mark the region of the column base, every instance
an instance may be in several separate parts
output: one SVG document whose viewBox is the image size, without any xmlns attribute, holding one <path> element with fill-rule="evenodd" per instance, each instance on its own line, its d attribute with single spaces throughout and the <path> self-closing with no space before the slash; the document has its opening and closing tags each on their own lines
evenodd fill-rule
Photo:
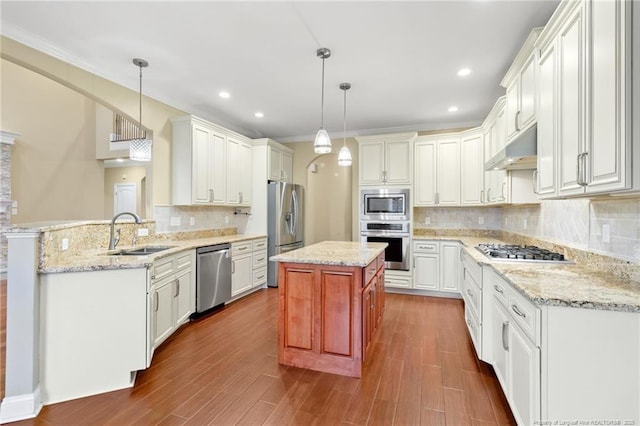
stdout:
<svg viewBox="0 0 640 426">
<path fill-rule="evenodd" d="M 36 417 L 42 408 L 42 404 L 40 398 L 40 390 L 38 386 L 33 393 L 16 396 L 5 397 L 0 404 L 0 424 L 12 422 Z"/>
</svg>

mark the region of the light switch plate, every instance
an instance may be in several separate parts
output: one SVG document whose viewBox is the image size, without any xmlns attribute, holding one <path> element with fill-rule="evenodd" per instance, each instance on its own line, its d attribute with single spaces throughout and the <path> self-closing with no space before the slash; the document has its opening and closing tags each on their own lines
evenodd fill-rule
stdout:
<svg viewBox="0 0 640 426">
<path fill-rule="evenodd" d="M 146 228 L 140 228 L 139 230 L 138 228 L 137 235 L 140 237 L 148 236 L 149 234 L 149 230 Z"/>
<path fill-rule="evenodd" d="M 189 222 L 190 226 L 194 226 L 195 224 L 195 217 L 191 216 L 193 217 L 190 217 Z"/>
<path fill-rule="evenodd" d="M 64 251 L 69 249 L 69 239 L 67 238 L 63 238 L 61 241 L 61 251 Z"/>
</svg>

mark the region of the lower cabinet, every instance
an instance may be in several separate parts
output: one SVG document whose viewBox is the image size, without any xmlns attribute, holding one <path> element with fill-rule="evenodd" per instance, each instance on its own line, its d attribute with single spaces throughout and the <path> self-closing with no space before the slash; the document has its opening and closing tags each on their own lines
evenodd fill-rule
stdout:
<svg viewBox="0 0 640 426">
<path fill-rule="evenodd" d="M 461 267 L 462 271 L 459 283 L 465 307 L 465 321 L 475 350 L 478 358 L 485 360 L 484 352 L 487 348 L 483 344 L 484 336 L 484 328 L 486 319 L 483 314 L 483 268 L 462 249 L 460 255 L 462 265 Z"/>
<path fill-rule="evenodd" d="M 378 262 L 374 262 L 365 269 L 365 275 L 363 278 L 366 284 L 363 290 L 363 294 L 362 298 L 363 304 L 362 312 L 363 322 L 363 347 L 362 359 L 366 360 L 366 354 L 375 332 L 380 324 L 384 310 L 385 296 L 385 281 L 383 264 L 384 260 L 383 255 Z M 371 277 L 368 282 L 366 280 Z"/>
<path fill-rule="evenodd" d="M 266 283 L 267 275 L 266 271 L 267 265 L 267 238 L 259 238 L 261 239 L 250 240 L 232 243 L 231 247 L 232 255 L 232 297 L 235 297 L 254 288 L 260 287 Z"/>
<path fill-rule="evenodd" d="M 150 363 L 153 351 L 163 342 L 181 325 L 188 321 L 190 316 L 195 310 L 195 250 L 190 250 L 156 260 L 150 269 L 148 308 L 148 346 L 147 367 Z"/>
<path fill-rule="evenodd" d="M 414 240 L 413 245 L 413 289 L 426 290 L 455 293 L 459 293 L 459 273 L 460 243 L 452 241 Z"/>
</svg>

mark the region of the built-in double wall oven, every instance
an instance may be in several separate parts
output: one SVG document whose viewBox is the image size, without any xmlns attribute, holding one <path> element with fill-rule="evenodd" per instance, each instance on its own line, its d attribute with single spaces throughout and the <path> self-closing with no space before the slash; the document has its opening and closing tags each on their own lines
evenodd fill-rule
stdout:
<svg viewBox="0 0 640 426">
<path fill-rule="evenodd" d="M 360 230 L 362 242 L 383 242 L 388 244 L 385 253 L 385 268 L 393 270 L 409 270 L 411 227 L 411 209 L 409 189 L 387 188 L 379 189 L 362 189 L 360 195 Z"/>
</svg>

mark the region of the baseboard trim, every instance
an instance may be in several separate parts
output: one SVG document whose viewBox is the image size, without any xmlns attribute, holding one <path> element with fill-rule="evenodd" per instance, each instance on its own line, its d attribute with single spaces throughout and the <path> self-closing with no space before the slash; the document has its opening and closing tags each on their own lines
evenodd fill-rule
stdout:
<svg viewBox="0 0 640 426">
<path fill-rule="evenodd" d="M 40 397 L 40 390 L 38 386 L 33 393 L 9 397 L 5 397 L 0 404 L 0 424 L 12 422 L 36 417 L 42 408 L 42 405 Z"/>
</svg>

